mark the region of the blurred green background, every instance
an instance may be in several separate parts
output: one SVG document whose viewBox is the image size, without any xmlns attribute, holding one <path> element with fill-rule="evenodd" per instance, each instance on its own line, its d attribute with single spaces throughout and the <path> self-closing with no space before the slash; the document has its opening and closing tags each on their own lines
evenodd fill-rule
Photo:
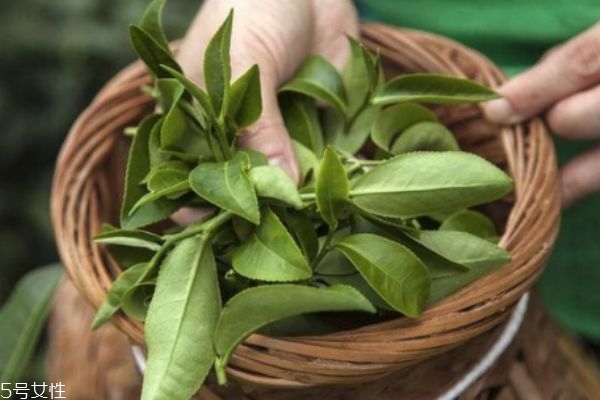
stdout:
<svg viewBox="0 0 600 400">
<path fill-rule="evenodd" d="M 134 58 L 127 34 L 127 26 L 140 18 L 147 0 L 21 0 L 11 2 L 3 1 L 0 16 L 0 117 L 2 128 L 0 135 L 0 304 L 4 301 L 17 279 L 25 272 L 35 267 L 58 259 L 52 236 L 49 215 L 49 194 L 54 164 L 61 144 L 71 124 L 100 88 L 110 77 Z M 200 0 L 178 0 L 169 2 L 165 15 L 165 27 L 171 38 L 181 37 L 200 4 Z"/>
</svg>

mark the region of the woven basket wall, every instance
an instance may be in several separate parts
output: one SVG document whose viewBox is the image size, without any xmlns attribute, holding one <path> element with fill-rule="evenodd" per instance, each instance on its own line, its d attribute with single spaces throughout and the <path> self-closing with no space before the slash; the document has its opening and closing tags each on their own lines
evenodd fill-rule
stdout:
<svg viewBox="0 0 600 400">
<path fill-rule="evenodd" d="M 552 142 L 542 122 L 536 119 L 517 126 L 500 128 L 485 122 L 477 106 L 453 106 L 436 109 L 440 117 L 455 133 L 463 149 L 480 154 L 507 171 L 515 181 L 515 193 L 486 209 L 503 230 L 501 245 L 511 251 L 512 262 L 430 308 L 418 319 L 400 318 L 354 330 L 318 337 L 275 338 L 254 334 L 236 350 L 230 361 L 229 374 L 243 382 L 259 386 L 297 388 L 326 384 L 350 384 L 376 380 L 390 373 L 444 353 L 494 328 L 504 321 L 519 297 L 533 285 L 549 255 L 558 230 L 560 208 L 556 161 Z M 91 238 L 99 232 L 103 222 L 116 222 L 121 198 L 124 164 L 128 142 L 123 136 L 123 129 L 136 123 L 154 108 L 152 99 L 141 93 L 140 87 L 151 82 L 144 67 L 138 62 L 124 70 L 111 80 L 76 121 L 69 134 L 59 157 L 52 191 L 52 214 L 56 238 L 62 259 L 75 285 L 84 297 L 97 309 L 121 269 L 103 248 L 94 244 Z M 497 86 L 505 79 L 497 68 L 481 55 L 453 41 L 425 33 L 398 29 L 376 24 L 363 25 L 362 39 L 372 50 L 381 52 L 387 74 L 391 76 L 401 72 L 436 72 L 471 78 L 493 87 Z M 143 326 L 121 314 L 112 321 L 135 342 L 143 344 Z"/>
</svg>

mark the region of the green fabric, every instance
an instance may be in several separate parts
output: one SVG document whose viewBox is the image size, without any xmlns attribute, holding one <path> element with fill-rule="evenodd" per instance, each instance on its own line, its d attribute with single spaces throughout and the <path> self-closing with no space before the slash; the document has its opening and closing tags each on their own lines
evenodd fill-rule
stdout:
<svg viewBox="0 0 600 400">
<path fill-rule="evenodd" d="M 504 69 L 507 74 L 512 75 L 530 66 L 548 49 L 576 35 L 600 20 L 600 0 L 424 0 L 365 0 L 358 3 L 363 17 L 395 25 L 435 32 L 455 39 L 484 53 Z M 554 254 L 539 284 L 541 294 L 550 311 L 566 326 L 574 331 L 595 339 L 600 339 L 600 249 L 598 231 L 600 224 L 600 195 L 594 195 L 564 213 L 560 234 Z M 577 143 L 557 141 L 560 163 L 564 164 L 569 158 L 589 147 L 589 143 Z"/>
</svg>

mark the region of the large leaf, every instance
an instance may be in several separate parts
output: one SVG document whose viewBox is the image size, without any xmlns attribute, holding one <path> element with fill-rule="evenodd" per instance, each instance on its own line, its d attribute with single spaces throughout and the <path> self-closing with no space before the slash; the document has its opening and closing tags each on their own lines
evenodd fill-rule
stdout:
<svg viewBox="0 0 600 400">
<path fill-rule="evenodd" d="M 244 157 L 236 157 L 229 161 L 222 163 L 202 163 L 195 168 L 190 174 L 189 178 L 191 188 L 201 197 L 209 202 L 244 218 L 255 224 L 259 223 L 260 215 L 257 198 L 253 185 L 245 171 L 247 168 L 248 156 Z"/>
<path fill-rule="evenodd" d="M 259 197 L 269 198 L 278 200 L 299 209 L 303 204 L 294 181 L 279 167 L 271 165 L 266 165 L 250 169 L 249 173 L 249 177 L 254 186 L 256 193 Z"/>
<path fill-rule="evenodd" d="M 439 229 L 449 231 L 459 231 L 466 232 L 485 239 L 495 239 L 497 235 L 497 231 L 493 222 L 485 215 L 479 212 L 471 210 L 461 210 L 444 219 Z"/>
<path fill-rule="evenodd" d="M 14 383 L 20 380 L 34 353 L 38 340 L 42 334 L 54 290 L 62 274 L 62 268 L 58 265 L 50 265 L 30 272 L 18 282 L 10 296 L 0 311 L 0 361 L 0 382 Z"/>
<path fill-rule="evenodd" d="M 262 111 L 262 102 L 261 91 L 260 74 L 258 66 L 254 65 L 249 70 L 233 83 L 231 87 L 228 113 L 234 120 L 238 128 L 243 128 L 248 126 L 255 122 L 260 116 Z"/>
<path fill-rule="evenodd" d="M 206 49 L 204 57 L 204 77 L 209 97 L 212 103 L 213 108 L 217 114 L 226 112 L 229 93 L 231 76 L 230 55 L 230 47 L 233 17 L 233 11 L 231 11 L 223 23 L 212 38 Z"/>
<path fill-rule="evenodd" d="M 413 102 L 438 103 L 456 103 L 479 102 L 491 100 L 500 97 L 497 93 L 490 89 L 478 83 L 465 79 L 443 75 L 420 73 L 402 75 L 386 83 L 382 89 L 377 92 L 373 99 L 373 103 L 382 105 L 408 101 Z"/>
<path fill-rule="evenodd" d="M 269 209 L 263 209 L 260 224 L 250 236 L 233 254 L 233 267 L 237 273 L 251 279 L 274 282 L 278 281 L 282 282 L 303 280 L 311 277 L 312 271 L 305 257 L 291 235 L 275 214 Z"/>
<path fill-rule="evenodd" d="M 139 27 L 147 33 L 152 38 L 165 49 L 169 49 L 169 44 L 164 32 L 162 24 L 162 15 L 166 0 L 152 0 L 145 10 L 140 22 Z"/>
<path fill-rule="evenodd" d="M 320 55 L 312 55 L 301 66 L 292 79 L 279 90 L 283 92 L 289 91 L 303 94 L 326 103 L 335 107 L 345 113 L 347 104 L 346 95 L 343 82 L 339 73 L 332 64 Z"/>
<path fill-rule="evenodd" d="M 334 275 L 321 275 L 317 277 L 322 281 L 330 285 L 338 284 L 350 286 L 354 288 L 364 295 L 374 306 L 380 309 L 391 311 L 396 311 L 384 300 L 381 297 L 377 292 L 376 293 L 360 273 L 356 273 L 354 269 L 354 273 L 341 275 L 340 274 Z M 344 256 L 340 254 L 340 257 L 344 258 Z"/>
<path fill-rule="evenodd" d="M 502 170 L 480 157 L 469 153 L 457 152 L 415 152 L 397 156 L 379 165 L 359 178 L 353 185 L 350 192 L 351 199 L 359 208 L 376 215 L 399 218 L 415 217 L 443 211 L 454 211 L 498 199 L 507 194 L 512 188 L 512 181 Z"/>
<path fill-rule="evenodd" d="M 135 285 L 146 270 L 147 264 L 145 263 L 142 263 L 135 265 L 121 273 L 113 283 L 108 293 L 106 298 L 98 310 L 92 323 L 92 329 L 95 330 L 97 329 L 106 322 L 118 311 L 121 306 L 122 299 L 126 291 Z"/>
<path fill-rule="evenodd" d="M 510 261 L 510 253 L 487 240 L 481 238 L 466 232 L 454 231 L 421 231 L 418 239 L 423 245 L 453 262 L 467 267 L 470 269 L 491 268 L 503 265 Z"/>
<path fill-rule="evenodd" d="M 391 154 L 398 154 L 416 151 L 458 151 L 460 148 L 453 134 L 443 125 L 439 123 L 427 121 L 418 123 L 410 127 L 400 134 L 400 135 L 391 147 Z"/>
<path fill-rule="evenodd" d="M 438 278 L 432 280 L 430 295 L 427 301 L 427 305 L 433 304 L 468 285 L 480 278 L 492 272 L 500 267 L 500 265 L 491 265 L 480 268 L 474 268 L 467 271 L 452 275 Z"/>
<path fill-rule="evenodd" d="M 349 41 L 351 52 L 347 63 L 343 71 L 342 77 L 348 99 L 348 115 L 355 115 L 366 102 L 369 95 L 375 84 L 376 74 L 376 66 L 372 55 L 359 41 L 353 38 L 349 37 Z"/>
<path fill-rule="evenodd" d="M 213 347 L 214 331 L 221 309 L 221 303 L 216 266 L 210 243 L 204 236 L 188 238 L 180 242 L 165 259 L 158 277 L 154 294 L 145 323 L 145 336 L 148 349 L 148 361 L 144 376 L 142 400 L 187 400 L 199 389 L 213 364 L 215 356 Z"/>
<path fill-rule="evenodd" d="M 149 144 L 150 133 L 154 125 L 160 119 L 155 114 L 144 119 L 141 123 L 133 140 L 130 150 L 126 172 L 125 185 L 125 190 L 121 212 L 121 226 L 126 229 L 134 229 L 148 225 L 166 218 L 180 207 L 183 203 L 176 201 L 172 201 L 168 199 L 162 198 L 144 205 L 132 213 L 131 211 L 135 205 L 142 197 L 148 193 L 147 189 L 140 184 L 148 174 L 150 169 Z"/>
<path fill-rule="evenodd" d="M 354 234 L 346 237 L 336 244 L 336 248 L 340 250 L 353 264 L 373 289 L 394 309 L 406 315 L 413 317 L 419 316 L 426 301 L 429 296 L 430 284 L 431 279 L 427 270 L 420 260 L 408 248 L 385 238 L 371 234 Z"/>
<path fill-rule="evenodd" d="M 166 78 L 170 75 L 160 66 L 163 65 L 167 66 L 175 70 L 181 72 L 181 68 L 174 58 L 170 51 L 152 37 L 138 26 L 133 25 L 129 27 L 129 32 L 130 40 L 133 45 L 135 50 L 138 55 L 146 65 L 150 72 L 157 78 Z"/>
<path fill-rule="evenodd" d="M 358 291 L 348 286 L 336 285 L 326 288 L 318 288 L 306 286 L 289 284 L 275 284 L 251 288 L 241 292 L 229 300 L 224 307 L 215 332 L 215 345 L 218 356 L 216 363 L 217 373 L 221 384 L 226 380 L 225 371 L 227 362 L 234 349 L 248 336 L 262 327 L 272 322 L 296 315 L 307 313 L 331 311 L 361 311 L 374 313 L 375 309 L 365 297 Z"/>
<path fill-rule="evenodd" d="M 349 185 L 345 169 L 339 157 L 333 148 L 327 147 L 320 165 L 316 183 L 316 201 L 320 214 L 328 225 L 334 229 L 337 225 L 337 220 L 345 210 L 345 207 L 349 197 Z"/>
<path fill-rule="evenodd" d="M 323 134 L 319 120 L 315 100 L 303 95 L 292 93 L 282 93 L 279 97 L 279 102 L 286 127 L 291 138 L 295 140 L 319 156 L 323 150 Z"/>
<path fill-rule="evenodd" d="M 373 125 L 371 135 L 373 142 L 383 150 L 389 150 L 394 138 L 402 132 L 417 123 L 425 121 L 437 122 L 437 117 L 432 111 L 425 107 L 414 103 L 404 103 L 392 106 L 385 109 L 380 112 Z"/>
</svg>

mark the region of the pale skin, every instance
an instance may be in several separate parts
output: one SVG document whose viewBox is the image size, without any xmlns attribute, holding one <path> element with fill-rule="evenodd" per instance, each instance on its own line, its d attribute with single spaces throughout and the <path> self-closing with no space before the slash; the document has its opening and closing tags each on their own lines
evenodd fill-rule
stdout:
<svg viewBox="0 0 600 400">
<path fill-rule="evenodd" d="M 272 164 L 278 165 L 294 179 L 298 180 L 298 168 L 276 99 L 277 88 L 287 81 L 306 57 L 314 53 L 322 54 L 338 68 L 342 68 L 349 53 L 346 35 L 358 36 L 358 16 L 352 2 L 343 0 L 206 0 L 184 39 L 178 58 L 186 73 L 202 85 L 202 56 L 208 42 L 231 9 L 235 11 L 231 47 L 232 73 L 234 79 L 256 62 L 261 70 L 263 111 L 259 120 L 245 132 L 240 145 L 264 152 Z M 502 124 L 516 123 L 537 115 L 543 115 L 553 133 L 568 139 L 600 139 L 600 23 L 562 45 L 552 50 L 529 70 L 511 80 L 497 90 L 505 97 L 483 105 L 487 119 Z M 563 204 L 567 206 L 600 189 L 600 146 L 573 159 L 562 170 L 563 192 Z M 187 223 L 199 217 L 199 211 L 185 209 L 173 216 L 178 223 Z"/>
</svg>

